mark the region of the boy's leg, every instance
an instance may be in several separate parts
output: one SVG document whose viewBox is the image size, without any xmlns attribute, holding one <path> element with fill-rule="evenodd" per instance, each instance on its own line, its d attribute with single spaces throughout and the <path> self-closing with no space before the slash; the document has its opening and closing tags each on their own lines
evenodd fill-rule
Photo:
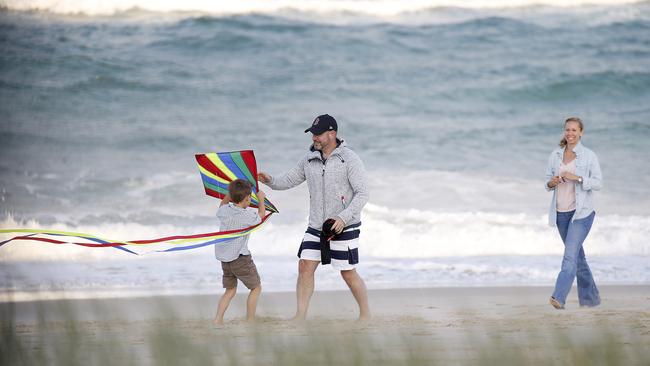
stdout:
<svg viewBox="0 0 650 366">
<path fill-rule="evenodd" d="M 221 297 L 219 301 L 218 306 L 217 313 L 213 322 L 218 325 L 223 325 L 223 318 L 226 311 L 232 299 L 236 293 L 236 287 L 231 288 L 227 288 L 224 293 Z"/>
<path fill-rule="evenodd" d="M 236 263 L 233 267 L 233 271 L 235 275 L 250 291 L 247 301 L 246 315 L 247 321 L 251 322 L 255 320 L 255 314 L 259 296 L 261 292 L 261 280 L 255 264 L 251 255 L 241 255 L 236 261 Z"/>
<path fill-rule="evenodd" d="M 249 295 L 247 299 L 247 321 L 251 322 L 255 320 L 255 316 L 258 299 L 261 292 L 261 284 L 250 291 Z"/>
<path fill-rule="evenodd" d="M 316 269 L 320 262 L 311 260 L 299 259 L 299 273 L 296 286 L 297 306 L 296 314 L 293 319 L 303 321 L 306 317 L 310 300 L 314 291 L 314 274 Z"/>
<path fill-rule="evenodd" d="M 346 283 L 350 289 L 353 295 L 359 306 L 360 313 L 359 314 L 359 320 L 369 320 L 371 317 L 368 301 L 367 290 L 365 284 L 363 280 L 358 274 L 354 268 L 350 270 L 342 270 L 341 275 Z"/>
<path fill-rule="evenodd" d="M 226 289 L 224 293 L 220 299 L 218 304 L 217 313 L 213 322 L 218 325 L 222 325 L 224 315 L 233 297 L 235 296 L 237 287 L 237 280 L 232 271 L 232 262 L 221 262 L 222 272 L 223 270 L 222 281 L 222 286 Z"/>
</svg>

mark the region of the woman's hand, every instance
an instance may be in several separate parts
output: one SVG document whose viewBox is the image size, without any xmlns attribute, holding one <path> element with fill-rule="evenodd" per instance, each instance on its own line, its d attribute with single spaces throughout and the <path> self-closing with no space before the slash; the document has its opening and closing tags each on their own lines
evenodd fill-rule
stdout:
<svg viewBox="0 0 650 366">
<path fill-rule="evenodd" d="M 559 176 L 554 176 L 547 182 L 547 186 L 550 188 L 554 188 L 555 187 L 562 182 L 562 178 Z"/>
<path fill-rule="evenodd" d="M 580 177 L 576 175 L 569 172 L 564 172 L 561 177 L 565 181 L 569 180 L 572 181 L 578 181 Z"/>
</svg>

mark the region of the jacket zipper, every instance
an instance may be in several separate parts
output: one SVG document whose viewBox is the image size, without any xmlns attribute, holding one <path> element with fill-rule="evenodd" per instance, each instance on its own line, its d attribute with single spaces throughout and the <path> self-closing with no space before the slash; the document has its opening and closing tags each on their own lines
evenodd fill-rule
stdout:
<svg viewBox="0 0 650 366">
<path fill-rule="evenodd" d="M 318 159 L 323 164 L 322 173 L 322 204 L 323 208 L 322 213 L 323 223 L 325 220 L 326 210 L 325 177 L 326 164 L 327 160 L 323 160 L 322 158 L 311 158 L 313 159 L 309 159 L 309 161 L 316 159 Z M 337 157 L 342 161 L 340 162 L 345 163 L 345 161 L 339 154 L 335 154 L 329 157 L 335 156 Z M 343 205 L 343 208 L 345 208 L 344 200 L 344 196 L 341 196 L 342 201 Z"/>
<path fill-rule="evenodd" d="M 322 190 L 323 210 L 322 221 L 323 223 L 326 219 L 325 214 L 326 216 L 326 203 L 325 184 L 325 174 L 326 164 L 327 160 L 321 160 L 322 164 L 323 164 L 322 173 Z"/>
</svg>

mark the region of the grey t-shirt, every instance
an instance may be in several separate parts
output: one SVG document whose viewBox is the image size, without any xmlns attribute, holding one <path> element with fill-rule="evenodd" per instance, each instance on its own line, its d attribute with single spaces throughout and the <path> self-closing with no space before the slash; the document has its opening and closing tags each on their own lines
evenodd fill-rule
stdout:
<svg viewBox="0 0 650 366">
<path fill-rule="evenodd" d="M 252 226 L 261 222 L 261 219 L 256 209 L 247 209 L 239 207 L 232 202 L 219 207 L 217 212 L 217 216 L 220 222 L 220 231 L 236 230 L 246 228 Z M 234 239 L 215 244 L 215 258 L 223 262 L 229 262 L 238 258 L 240 254 L 245 255 L 251 254 L 247 246 L 249 238 L 249 234 Z"/>
</svg>

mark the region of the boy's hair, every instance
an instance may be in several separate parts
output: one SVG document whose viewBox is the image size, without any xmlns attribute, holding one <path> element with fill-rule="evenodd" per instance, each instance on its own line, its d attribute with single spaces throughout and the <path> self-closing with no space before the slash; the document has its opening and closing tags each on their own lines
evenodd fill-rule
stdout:
<svg viewBox="0 0 650 366">
<path fill-rule="evenodd" d="M 229 184 L 228 189 L 231 200 L 235 203 L 239 203 L 243 201 L 247 196 L 251 195 L 252 191 L 252 185 L 249 181 L 242 179 L 236 179 Z"/>
</svg>

